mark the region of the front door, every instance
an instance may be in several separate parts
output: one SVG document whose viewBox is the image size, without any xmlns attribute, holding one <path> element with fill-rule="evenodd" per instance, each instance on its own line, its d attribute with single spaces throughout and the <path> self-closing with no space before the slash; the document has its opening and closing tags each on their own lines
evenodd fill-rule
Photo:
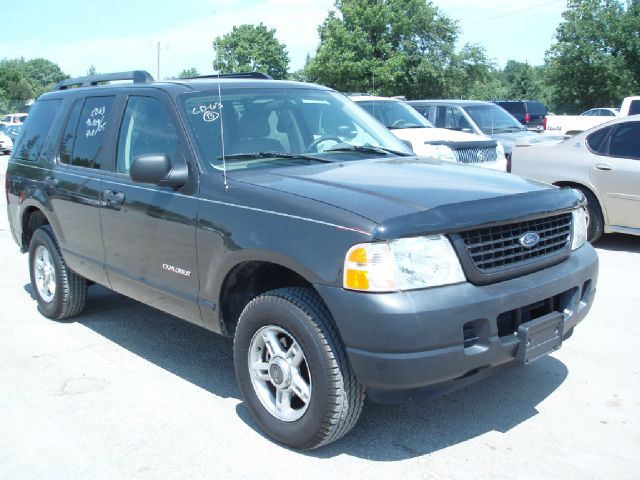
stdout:
<svg viewBox="0 0 640 480">
<path fill-rule="evenodd" d="M 167 154 L 174 164 L 190 162 L 185 152 L 182 132 L 177 117 L 168 97 L 158 91 L 146 94 L 133 94 L 128 96 L 119 130 L 115 158 L 115 172 L 105 175 L 102 186 L 102 226 L 106 255 L 106 270 L 113 289 L 192 322 L 201 323 L 197 302 L 199 283 L 198 279 L 195 231 L 197 212 L 197 169 L 190 165 L 192 177 L 189 183 L 177 191 L 170 187 L 132 182 L 129 176 L 130 163 L 138 156 L 148 154 Z"/>
</svg>

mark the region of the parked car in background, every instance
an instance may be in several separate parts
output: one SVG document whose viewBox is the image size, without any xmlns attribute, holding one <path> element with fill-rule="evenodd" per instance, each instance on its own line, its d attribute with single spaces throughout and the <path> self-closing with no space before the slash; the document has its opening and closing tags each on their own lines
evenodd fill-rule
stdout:
<svg viewBox="0 0 640 480">
<path fill-rule="evenodd" d="M 3 132 L 0 132 L 0 154 L 6 154 L 11 153 L 13 147 L 13 143 L 10 137 Z"/>
<path fill-rule="evenodd" d="M 22 128 L 22 124 L 16 124 L 12 125 L 9 125 L 5 127 L 4 133 L 11 139 L 14 144 L 16 140 L 18 136 L 18 135 Z"/>
<path fill-rule="evenodd" d="M 2 118 L 2 122 L 11 124 L 14 123 L 23 123 L 27 117 L 29 113 L 11 113 L 13 114 L 8 114 L 3 117 Z"/>
<path fill-rule="evenodd" d="M 504 148 L 501 143 L 481 133 L 476 134 L 472 130 L 456 132 L 445 128 L 437 128 L 408 104 L 397 99 L 367 95 L 356 95 L 349 97 L 393 132 L 397 137 L 410 143 L 413 150 L 416 154 L 454 162 L 479 166 L 504 171 L 508 168 L 504 152 Z"/>
<path fill-rule="evenodd" d="M 512 155 L 512 172 L 559 186 L 573 187 L 581 191 L 587 199 L 588 221 L 588 240 L 594 242 L 604 233 L 615 232 L 640 235 L 640 115 L 621 117 L 553 146 L 542 144 L 531 146 L 519 143 Z"/>
<path fill-rule="evenodd" d="M 640 96 L 633 96 L 627 97 L 623 100 L 620 110 L 620 115 L 624 116 L 640 114 Z"/>
<path fill-rule="evenodd" d="M 414 100 L 407 103 L 415 109 L 438 128 L 443 128 L 489 136 L 501 143 L 505 151 L 505 155 L 508 161 L 517 140 L 524 137 L 528 138 L 530 142 L 550 140 L 536 133 L 529 131 L 523 126 L 510 114 L 502 108 L 491 102 L 471 100 Z"/>
<path fill-rule="evenodd" d="M 531 100 L 502 100 L 494 102 L 512 115 L 523 125 L 530 130 L 543 130 L 544 127 L 543 122 L 548 113 L 547 109 L 542 102 Z"/>
<path fill-rule="evenodd" d="M 572 136 L 587 130 L 611 120 L 616 117 L 601 114 L 593 114 L 587 115 L 587 113 L 596 110 L 603 110 L 618 111 L 618 116 L 626 116 L 640 114 L 640 96 L 634 97 L 626 97 L 623 101 L 620 109 L 598 108 L 587 111 L 580 115 L 564 115 L 546 116 L 544 125 L 545 133 L 549 133 L 557 135 Z"/>
<path fill-rule="evenodd" d="M 582 116 L 593 116 L 612 117 L 616 117 L 620 115 L 620 108 L 592 108 L 579 115 Z"/>
</svg>

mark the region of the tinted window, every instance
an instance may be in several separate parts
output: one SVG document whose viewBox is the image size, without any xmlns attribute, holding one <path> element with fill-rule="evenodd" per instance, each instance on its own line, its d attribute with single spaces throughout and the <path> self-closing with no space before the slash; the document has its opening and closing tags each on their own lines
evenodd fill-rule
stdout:
<svg viewBox="0 0 640 480">
<path fill-rule="evenodd" d="M 412 105 L 412 107 L 427 119 L 429 119 L 431 108 L 434 108 L 430 106 L 424 106 Z"/>
<path fill-rule="evenodd" d="M 525 114 L 525 107 L 523 102 L 495 102 L 509 112 L 513 114 Z"/>
<path fill-rule="evenodd" d="M 24 160 L 32 161 L 36 162 L 45 144 L 46 139 L 51 127 L 54 123 L 54 119 L 60 107 L 62 100 L 40 100 L 34 105 L 28 118 L 24 125 L 22 133 L 18 140 L 18 144 L 14 147 L 15 156 Z"/>
<path fill-rule="evenodd" d="M 114 96 L 106 96 L 104 97 L 87 97 L 82 108 L 76 130 L 72 152 L 71 165 L 98 169 L 102 167 L 99 162 L 99 155 L 111 114 L 111 108 Z"/>
<path fill-rule="evenodd" d="M 132 96 L 128 101 L 119 135 L 116 171 L 122 173 L 128 174 L 132 160 L 137 156 L 148 154 L 165 154 L 171 159 L 175 161 L 178 144 L 178 136 L 169 111 L 161 102 L 154 98 Z"/>
<path fill-rule="evenodd" d="M 546 115 L 547 111 L 545 107 L 541 102 L 531 101 L 532 102 L 527 102 L 528 111 L 530 114 L 539 115 Z"/>
<path fill-rule="evenodd" d="M 71 164 L 71 161 L 74 143 L 75 135 L 81 110 L 83 104 L 83 100 L 78 100 L 74 105 L 67 121 L 62 139 L 60 151 L 60 163 Z"/>
<path fill-rule="evenodd" d="M 461 130 L 466 128 L 470 129 L 471 127 L 468 121 L 460 111 L 455 107 L 438 106 L 436 116 L 436 126 L 439 128 L 444 128 L 456 130 Z"/>
<path fill-rule="evenodd" d="M 609 150 L 609 154 L 610 156 L 640 159 L 640 122 L 628 122 L 630 123 L 618 124 L 611 138 Z"/>
<path fill-rule="evenodd" d="M 608 135 L 612 128 L 613 127 L 607 127 L 598 130 L 589 135 L 586 139 L 586 142 L 589 148 L 595 153 L 603 155 L 606 154 L 607 148 L 607 142 L 606 142 Z"/>
<path fill-rule="evenodd" d="M 631 115 L 640 114 L 640 100 L 633 100 L 630 105 L 629 111 L 629 115 Z"/>
</svg>

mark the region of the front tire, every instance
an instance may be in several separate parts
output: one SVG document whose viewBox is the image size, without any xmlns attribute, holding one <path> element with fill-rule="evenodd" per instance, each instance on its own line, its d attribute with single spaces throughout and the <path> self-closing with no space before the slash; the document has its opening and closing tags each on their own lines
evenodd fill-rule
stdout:
<svg viewBox="0 0 640 480">
<path fill-rule="evenodd" d="M 67 318 L 77 315 L 84 309 L 87 295 L 87 280 L 69 269 L 62 257 L 60 249 L 52 229 L 50 225 L 44 225 L 36 230 L 32 237 L 29 248 L 29 261 L 31 285 L 38 304 L 38 311 L 47 318 L 58 320 Z"/>
<path fill-rule="evenodd" d="M 337 440 L 350 431 L 358 420 L 364 403 L 365 389 L 355 378 L 338 334 L 326 307 L 316 292 L 308 288 L 295 287 L 275 290 L 259 295 L 246 306 L 240 317 L 234 343 L 234 359 L 236 376 L 243 399 L 252 416 L 264 431 L 276 440 L 294 448 L 309 449 L 317 448 Z"/>
<path fill-rule="evenodd" d="M 595 195 L 589 190 L 585 188 L 579 188 L 587 200 L 587 204 L 586 206 L 588 218 L 587 231 L 587 240 L 591 243 L 596 242 L 604 234 L 604 220 L 601 208 Z"/>
</svg>

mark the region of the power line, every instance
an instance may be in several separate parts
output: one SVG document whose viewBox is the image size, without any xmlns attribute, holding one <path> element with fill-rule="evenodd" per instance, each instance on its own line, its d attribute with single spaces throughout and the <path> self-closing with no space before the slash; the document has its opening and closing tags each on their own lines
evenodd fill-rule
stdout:
<svg viewBox="0 0 640 480">
<path fill-rule="evenodd" d="M 532 10 L 544 7 L 549 5 L 558 3 L 562 2 L 566 2 L 566 0 L 554 0 L 545 3 L 521 9 L 509 12 L 499 15 L 468 23 L 462 23 L 461 26 L 467 26 L 474 25 L 491 21 L 509 16 L 523 12 Z"/>
</svg>

